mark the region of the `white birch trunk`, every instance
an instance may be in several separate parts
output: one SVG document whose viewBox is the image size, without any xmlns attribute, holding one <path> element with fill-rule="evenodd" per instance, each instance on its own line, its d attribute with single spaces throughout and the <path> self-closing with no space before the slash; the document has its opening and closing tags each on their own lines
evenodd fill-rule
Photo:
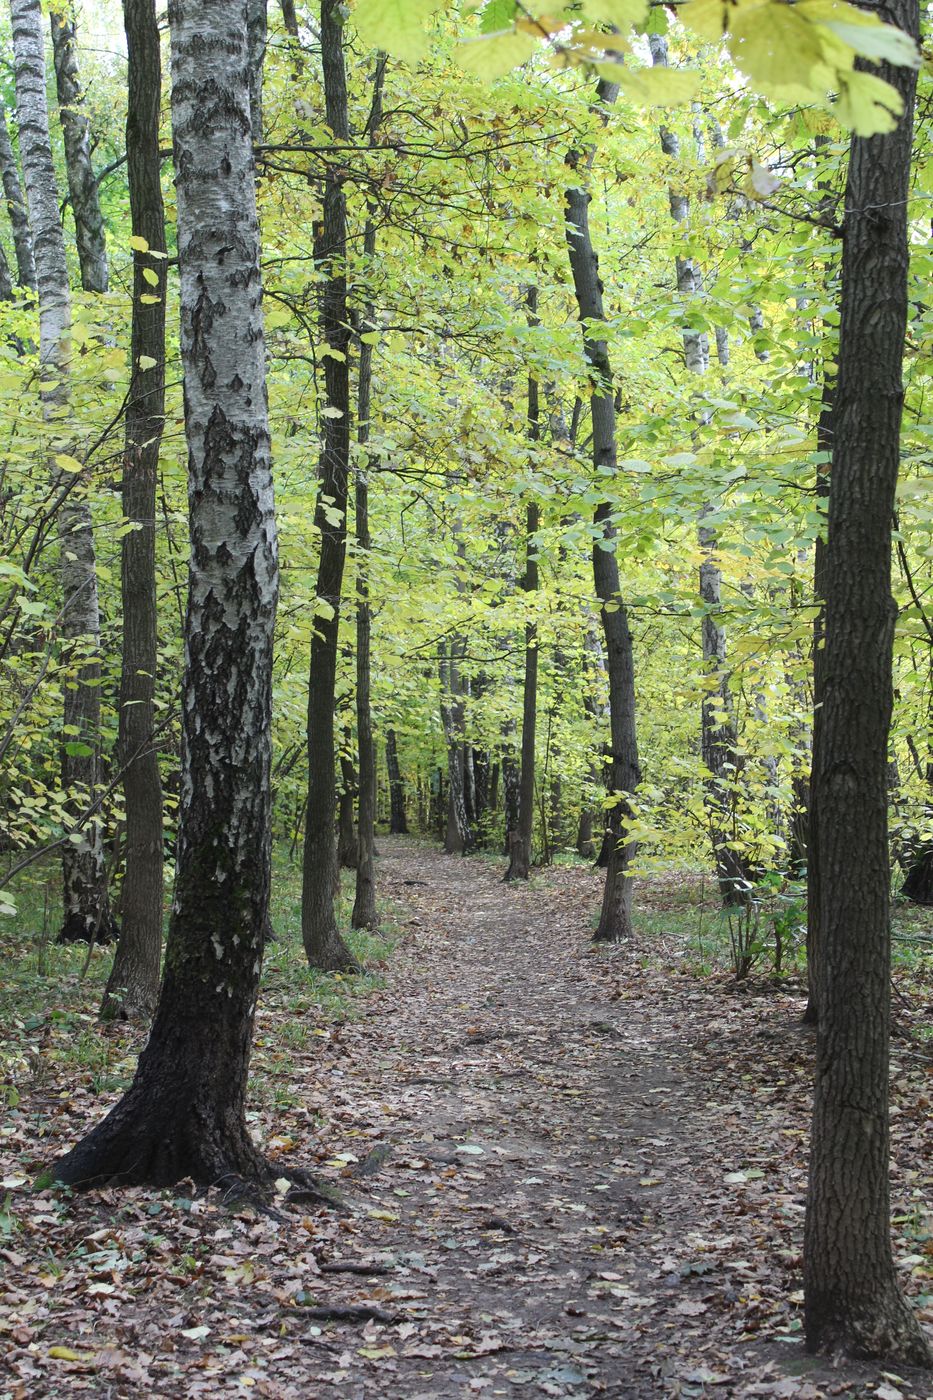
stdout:
<svg viewBox="0 0 933 1400">
<path fill-rule="evenodd" d="M 63 595 L 62 632 L 75 682 L 65 687 L 62 779 L 77 811 L 91 799 L 98 779 L 100 722 L 100 631 L 95 555 L 90 508 L 83 494 L 83 482 L 58 470 L 53 458 L 68 447 L 61 435 L 69 408 L 68 366 L 71 308 L 65 250 L 51 150 L 46 92 L 42 18 L 39 0 L 11 0 L 21 157 L 33 239 L 40 310 L 40 359 L 45 383 L 53 386 L 43 391 L 44 410 L 52 435 L 53 468 L 60 486 L 73 485 L 59 510 L 60 572 Z M 112 934 L 100 827 L 93 820 L 81 831 L 79 843 L 64 846 L 64 918 L 61 939 L 109 939 Z"/>
</svg>

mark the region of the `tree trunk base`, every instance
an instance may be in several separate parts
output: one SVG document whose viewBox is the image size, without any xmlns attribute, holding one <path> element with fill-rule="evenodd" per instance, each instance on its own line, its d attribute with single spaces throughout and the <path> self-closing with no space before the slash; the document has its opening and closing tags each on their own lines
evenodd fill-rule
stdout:
<svg viewBox="0 0 933 1400">
<path fill-rule="evenodd" d="M 908 871 L 900 892 L 901 897 L 919 905 L 927 907 L 933 906 L 933 847 L 929 847 L 919 853 Z"/>
<path fill-rule="evenodd" d="M 332 930 L 325 938 L 318 940 L 311 946 L 306 946 L 309 967 L 320 972 L 357 974 L 364 971 L 338 932 Z"/>
<path fill-rule="evenodd" d="M 144 1079 L 138 1080 L 112 1112 L 48 1171 L 49 1179 L 77 1189 L 124 1185 L 170 1186 L 187 1177 L 200 1186 L 218 1187 L 231 1199 L 267 1197 L 277 1174 L 255 1147 L 243 1123 L 226 1120 L 196 1096 L 182 1109 L 176 1101 L 155 1102 Z"/>
<path fill-rule="evenodd" d="M 57 944 L 61 945 L 78 942 L 93 943 L 97 946 L 105 946 L 119 939 L 119 927 L 108 912 L 98 925 L 97 920 L 77 913 L 68 914 L 56 939 Z"/>
<path fill-rule="evenodd" d="M 846 1302 L 838 1299 L 807 1299 L 805 1316 L 806 1342 L 808 1351 L 833 1355 L 841 1354 L 857 1359 L 882 1359 L 889 1363 L 928 1368 L 933 1367 L 933 1350 L 908 1302 L 902 1296 L 893 1281 L 891 1286 L 863 1299 Z"/>
</svg>

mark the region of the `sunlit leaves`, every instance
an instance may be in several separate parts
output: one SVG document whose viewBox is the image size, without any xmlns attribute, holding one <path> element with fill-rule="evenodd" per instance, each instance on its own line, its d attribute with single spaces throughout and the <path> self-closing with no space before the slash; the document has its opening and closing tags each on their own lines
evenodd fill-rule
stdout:
<svg viewBox="0 0 933 1400">
<path fill-rule="evenodd" d="M 725 38 L 732 58 L 761 94 L 787 103 L 817 103 L 830 108 L 841 123 L 862 136 L 892 130 L 902 107 L 895 89 L 876 76 L 854 72 L 856 58 L 914 67 L 919 61 L 916 46 L 910 36 L 841 0 L 802 0 L 794 6 L 772 0 L 690 0 L 678 11 L 685 24 L 710 43 Z"/>
<path fill-rule="evenodd" d="M 439 0 L 360 0 L 353 12 L 354 23 L 363 43 L 373 48 L 382 49 L 412 66 L 425 57 L 429 49 L 432 21 L 442 7 Z"/>
</svg>

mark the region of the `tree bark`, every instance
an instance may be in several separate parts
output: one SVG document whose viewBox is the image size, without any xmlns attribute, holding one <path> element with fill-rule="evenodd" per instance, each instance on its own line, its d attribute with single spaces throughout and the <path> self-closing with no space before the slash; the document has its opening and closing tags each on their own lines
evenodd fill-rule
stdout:
<svg viewBox="0 0 933 1400">
<path fill-rule="evenodd" d="M 602 502 L 595 510 L 595 540 L 592 554 L 595 590 L 600 601 L 609 685 L 611 746 L 611 795 L 614 801 L 609 813 L 610 850 L 599 922 L 594 938 L 598 941 L 623 941 L 631 936 L 632 879 L 629 872 L 636 845 L 624 839 L 624 821 L 630 810 L 627 799 L 640 782 L 635 713 L 634 655 L 626 607 L 623 603 L 616 550 L 617 540 L 610 502 Z M 603 290 L 590 231 L 588 212 L 590 196 L 582 184 L 570 184 L 565 195 L 569 255 L 580 319 L 584 324 L 584 352 L 589 365 L 593 387 L 591 409 L 593 465 L 599 475 L 614 472 L 617 464 L 616 417 L 612 372 L 606 340 L 599 337 L 597 326 L 604 321 Z M 572 151 L 567 158 L 572 174 L 583 178 L 591 161 L 583 153 Z M 617 96 L 617 87 L 601 80 L 596 101 L 605 109 Z"/>
<path fill-rule="evenodd" d="M 155 536 L 159 453 L 164 421 L 166 257 L 166 252 L 159 144 L 161 85 L 160 37 L 154 0 L 123 0 L 129 67 L 129 97 L 126 133 L 128 178 L 133 235 L 145 241 L 149 251 L 135 250 L 131 348 L 131 383 L 126 415 L 122 500 L 124 518 L 135 526 L 120 541 L 123 626 L 118 750 L 126 811 L 126 861 L 121 903 L 122 927 L 101 1010 L 104 1017 L 149 1018 L 157 1003 L 162 939 L 163 891 L 163 811 L 157 747 L 153 738 L 158 647 Z"/>
<path fill-rule="evenodd" d="M 295 4 L 293 0 L 281 0 L 281 9 L 283 18 L 283 22 L 287 33 L 293 38 L 297 39 L 299 36 L 299 30 Z"/>
<path fill-rule="evenodd" d="M 334 838 L 335 776 L 334 712 L 340 603 L 346 548 L 350 440 L 349 321 L 347 298 L 347 212 L 343 178 L 337 166 L 329 165 L 325 180 L 323 218 L 316 239 L 316 261 L 326 277 L 321 298 L 321 328 L 327 351 L 324 362 L 326 408 L 315 521 L 321 541 L 316 593 L 326 612 L 317 616 L 311 646 L 308 710 L 308 797 L 303 861 L 302 930 L 309 966 L 325 971 L 355 971 L 358 966 L 338 931 L 335 914 L 336 855 Z M 320 33 L 327 123 L 337 143 L 349 141 L 347 85 L 343 46 L 343 18 L 339 0 L 322 0 Z"/>
<path fill-rule="evenodd" d="M 34 246 L 40 313 L 40 359 L 48 388 L 42 391 L 45 418 L 57 426 L 58 441 L 69 410 L 68 360 L 71 319 L 70 293 L 49 133 L 41 10 L 37 0 L 11 0 L 21 156 Z M 65 687 L 62 765 L 62 781 L 73 811 L 84 809 L 95 791 L 99 774 L 100 712 L 100 629 L 95 555 L 90 508 L 79 486 L 69 492 L 58 512 L 63 610 L 62 634 L 74 681 Z M 58 940 L 111 941 L 115 931 L 110 912 L 102 837 L 99 825 L 94 820 L 63 849 L 64 917 Z M 54 466 L 61 487 L 69 478 Z"/>
<path fill-rule="evenodd" d="M 538 655 L 537 624 L 532 618 L 525 623 L 525 642 L 521 752 L 517 827 L 510 833 L 509 864 L 504 877 L 506 881 L 530 878 L 534 821 Z M 529 502 L 526 508 L 526 564 L 522 587 L 527 594 L 536 592 L 539 585 L 539 574 L 536 537 L 540 524 L 540 509 L 536 502 Z M 533 450 L 540 439 L 540 409 L 538 380 L 529 374 L 527 392 L 527 422 L 528 438 Z M 526 301 L 530 326 L 537 325 L 537 290 L 533 287 L 528 290 Z"/>
<path fill-rule="evenodd" d="M 10 139 L 4 106 L 0 102 L 0 177 L 10 221 L 17 266 L 17 278 L 20 285 L 34 291 L 37 286 L 32 236 L 16 163 Z"/>
<path fill-rule="evenodd" d="M 895 613 L 890 577 L 892 529 L 903 399 L 901 368 L 907 316 L 907 217 L 915 70 L 883 67 L 881 73 L 904 97 L 905 113 L 892 134 L 852 138 L 845 204 L 840 333 L 824 583 L 825 629 L 822 719 L 815 737 L 812 780 L 819 852 L 819 941 L 815 956 L 819 1019 L 804 1265 L 806 1338 L 809 1349 L 883 1357 L 891 1363 L 933 1365 L 930 1349 L 898 1285 L 890 1239 L 888 1100 L 890 929 L 887 817 L 887 744 L 892 705 L 892 648 Z M 920 25 L 918 0 L 894 0 L 886 16 L 916 37 Z"/>
<path fill-rule="evenodd" d="M 447 750 L 448 766 L 448 789 L 444 846 L 448 854 L 464 854 L 470 849 L 472 836 L 467 815 L 465 760 L 465 717 L 459 664 L 465 645 L 461 638 L 454 637 L 451 641 L 449 654 L 445 643 L 441 643 L 439 651 L 439 670 L 441 693 L 441 715 Z"/>
<path fill-rule="evenodd" d="M 61 124 L 64 138 L 65 163 L 75 228 L 82 288 L 90 292 L 103 293 L 108 290 L 109 278 L 103 217 L 101 212 L 97 182 L 92 169 L 89 122 L 83 110 L 83 98 L 77 62 L 75 20 L 70 0 L 56 0 L 60 8 L 51 10 L 50 17 L 57 92 Z"/>
<path fill-rule="evenodd" d="M 357 832 L 354 816 L 355 802 L 358 791 L 357 779 L 352 760 L 345 752 L 340 755 L 341 785 L 338 801 L 337 846 L 337 869 L 357 869 L 359 850 Z M 348 730 L 345 735 L 345 744 L 350 745 L 350 735 Z M 335 893 L 339 893 L 339 885 L 335 885 Z"/>
<path fill-rule="evenodd" d="M 391 728 L 387 731 L 386 742 L 386 755 L 390 800 L 390 834 L 408 834 L 408 826 L 406 813 L 404 784 L 399 765 L 395 730 Z"/>
<path fill-rule="evenodd" d="M 258 226 L 250 133 L 245 3 L 189 0 L 171 5 L 172 91 L 191 545 L 182 706 L 181 790 L 176 883 L 159 1006 L 131 1088 L 100 1125 L 53 1167 L 54 1178 L 78 1187 L 106 1182 L 168 1185 L 186 1176 L 237 1194 L 268 1186 L 274 1174 L 257 1152 L 244 1119 L 247 1075 L 267 920 L 270 877 L 270 773 L 272 648 L 278 578 L 264 365 Z"/>
<path fill-rule="evenodd" d="M 252 140 L 255 146 L 263 142 L 263 70 L 267 37 L 267 0 L 247 0 L 247 15 L 249 60 L 250 114 Z"/>
</svg>

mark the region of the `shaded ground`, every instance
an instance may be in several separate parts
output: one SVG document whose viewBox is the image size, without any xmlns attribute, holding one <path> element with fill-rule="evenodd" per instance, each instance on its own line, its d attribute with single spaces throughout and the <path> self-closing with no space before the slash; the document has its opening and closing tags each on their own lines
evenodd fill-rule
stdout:
<svg viewBox="0 0 933 1400">
<path fill-rule="evenodd" d="M 317 1163 L 347 1196 L 347 1210 L 274 1220 L 227 1214 L 211 1201 L 143 1191 L 101 1193 L 60 1207 L 46 1194 L 29 1198 L 14 1186 L 0 1307 L 0 1398 L 54 1394 L 316 1397 L 452 1400 L 473 1396 L 633 1397 L 875 1395 L 881 1400 L 933 1395 L 929 1378 L 813 1364 L 802 1352 L 798 1313 L 810 1038 L 798 1027 L 800 1001 L 784 992 L 733 993 L 643 960 L 630 948 L 595 953 L 588 942 L 599 877 L 580 870 L 552 870 L 526 887 L 503 884 L 496 864 L 441 856 L 414 842 L 380 838 L 382 888 L 403 910 L 404 937 L 359 1020 L 311 1027 L 305 1040 L 268 1010 L 259 1033 L 267 1045 L 286 1032 L 294 1042 L 277 1098 L 256 1121 L 268 1149 L 288 1161 Z M 894 1207 L 905 1282 L 914 1294 L 932 1294 L 930 1063 L 908 1048 L 896 1052 Z M 18 1161 L 48 1157 L 53 1144 L 29 1139 L 29 1116 L 57 1147 L 102 1105 L 46 1085 L 16 1131 Z M 363 1310 L 347 1321 L 321 1315 L 341 1306 Z M 49 1107 L 48 1094 L 68 1102 L 67 1113 Z M 920 1303 L 933 1323 L 933 1298 Z"/>
</svg>

